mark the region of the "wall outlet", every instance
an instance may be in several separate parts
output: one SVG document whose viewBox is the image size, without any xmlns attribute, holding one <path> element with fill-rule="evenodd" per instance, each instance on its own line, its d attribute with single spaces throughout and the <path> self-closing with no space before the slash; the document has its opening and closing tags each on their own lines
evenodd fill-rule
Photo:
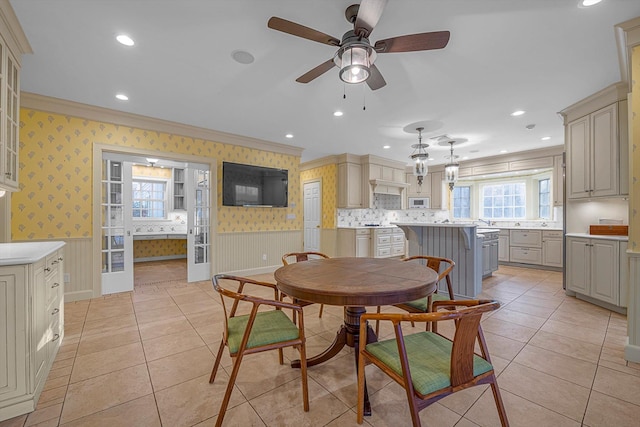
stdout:
<svg viewBox="0 0 640 427">
<path fill-rule="evenodd" d="M 70 283 L 70 274 L 68 273 L 64 273 L 64 283 Z"/>
<path fill-rule="evenodd" d="M 287 220 L 292 220 L 296 218 L 296 215 L 294 214 L 287 214 Z"/>
<path fill-rule="evenodd" d="M 267 261 L 267 254 L 263 254 L 262 256 L 262 260 L 265 261 Z"/>
</svg>

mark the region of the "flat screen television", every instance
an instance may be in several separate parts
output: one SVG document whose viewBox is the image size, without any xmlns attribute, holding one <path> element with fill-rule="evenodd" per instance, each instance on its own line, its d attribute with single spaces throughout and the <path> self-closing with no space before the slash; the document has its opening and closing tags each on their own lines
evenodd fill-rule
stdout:
<svg viewBox="0 0 640 427">
<path fill-rule="evenodd" d="M 249 206 L 288 207 L 288 170 L 227 162 L 223 162 L 223 175 L 222 179 L 223 189 L 223 206 Z"/>
</svg>

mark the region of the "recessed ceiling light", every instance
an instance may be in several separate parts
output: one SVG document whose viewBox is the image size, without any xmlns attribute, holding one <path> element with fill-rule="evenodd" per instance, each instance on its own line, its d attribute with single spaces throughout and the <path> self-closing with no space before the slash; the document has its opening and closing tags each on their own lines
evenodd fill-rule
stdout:
<svg viewBox="0 0 640 427">
<path fill-rule="evenodd" d="M 500 153 L 506 153 L 509 151 L 507 150 L 501 150 Z"/>
<path fill-rule="evenodd" d="M 129 99 L 129 97 L 127 95 L 120 93 L 116 95 L 116 98 L 123 101 L 128 101 Z"/>
<path fill-rule="evenodd" d="M 546 141 L 551 139 L 551 137 L 549 136 L 544 136 L 546 137 L 542 137 L 541 140 Z"/>
<path fill-rule="evenodd" d="M 580 5 L 584 7 L 587 7 L 592 6 L 601 2 L 603 0 L 581 0 Z"/>
<path fill-rule="evenodd" d="M 289 133 L 285 135 L 285 137 L 290 139 L 293 138 L 293 134 Z"/>
<path fill-rule="evenodd" d="M 464 156 L 463 155 L 462 160 L 466 160 L 470 158 L 468 156 Z"/>
<path fill-rule="evenodd" d="M 513 112 L 512 111 L 511 116 L 512 116 L 516 117 L 525 114 L 525 111 L 521 110 L 517 110 Z"/>
<path fill-rule="evenodd" d="M 136 43 L 127 35 L 121 34 L 116 37 L 116 39 L 117 41 L 122 44 L 126 46 L 132 46 Z"/>
<path fill-rule="evenodd" d="M 254 56 L 250 53 L 246 51 L 240 50 L 236 50 L 231 53 L 232 58 L 237 62 L 241 64 L 250 64 L 254 62 Z"/>
<path fill-rule="evenodd" d="M 341 111 L 335 111 L 333 114 L 334 116 L 339 117 L 343 115 L 343 112 Z"/>
<path fill-rule="evenodd" d="M 390 146 L 389 145 L 385 145 L 384 144 L 383 149 L 390 149 Z"/>
</svg>

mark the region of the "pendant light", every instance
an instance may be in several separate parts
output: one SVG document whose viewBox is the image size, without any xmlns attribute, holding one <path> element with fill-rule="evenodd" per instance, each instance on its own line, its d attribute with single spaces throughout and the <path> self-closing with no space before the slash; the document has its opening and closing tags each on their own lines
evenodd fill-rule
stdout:
<svg viewBox="0 0 640 427">
<path fill-rule="evenodd" d="M 422 183 L 424 178 L 427 174 L 428 170 L 427 161 L 429 154 L 425 151 L 430 145 L 422 143 L 422 137 L 421 132 L 425 129 L 422 127 L 415 128 L 418 132 L 418 143 L 411 146 L 414 150 L 413 154 L 409 157 L 415 161 L 413 169 L 413 175 L 416 176 L 419 189 L 421 189 Z"/>
<path fill-rule="evenodd" d="M 459 173 L 459 164 L 455 161 L 455 157 L 453 153 L 453 144 L 456 142 L 453 140 L 447 141 L 450 145 L 450 152 L 449 163 L 446 164 L 444 169 L 445 181 L 448 183 L 450 191 L 452 191 L 458 179 Z"/>
</svg>

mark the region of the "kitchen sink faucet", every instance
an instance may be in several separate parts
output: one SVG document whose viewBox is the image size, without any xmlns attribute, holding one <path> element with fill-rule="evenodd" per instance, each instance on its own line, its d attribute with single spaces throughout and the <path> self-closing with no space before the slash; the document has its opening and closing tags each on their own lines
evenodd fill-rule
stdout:
<svg viewBox="0 0 640 427">
<path fill-rule="evenodd" d="M 489 220 L 478 219 L 478 221 L 483 223 L 489 226 L 493 225 L 491 224 L 493 223 Z"/>
</svg>

